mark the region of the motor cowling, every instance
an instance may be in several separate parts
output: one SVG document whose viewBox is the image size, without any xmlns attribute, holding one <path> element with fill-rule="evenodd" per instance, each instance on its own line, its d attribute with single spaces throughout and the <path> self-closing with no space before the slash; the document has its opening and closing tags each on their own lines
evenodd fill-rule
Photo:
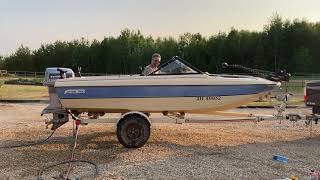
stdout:
<svg viewBox="0 0 320 180">
<path fill-rule="evenodd" d="M 75 74 L 72 69 L 68 68 L 59 68 L 53 67 L 55 68 L 47 68 L 45 72 L 45 75 L 43 85 L 47 86 L 51 86 L 53 87 L 56 80 L 59 79 L 70 78 L 74 78 L 75 76 Z"/>
<path fill-rule="evenodd" d="M 55 91 L 54 84 L 58 79 L 73 78 L 75 77 L 75 73 L 69 68 L 47 68 L 45 72 L 45 75 L 43 85 L 48 87 L 49 101 L 49 105 L 42 111 L 41 115 L 52 113 L 52 118 L 49 123 L 53 124 L 52 130 L 56 129 L 65 123 L 69 120 L 68 116 L 68 112 L 63 108 L 59 100 L 59 98 Z"/>
</svg>

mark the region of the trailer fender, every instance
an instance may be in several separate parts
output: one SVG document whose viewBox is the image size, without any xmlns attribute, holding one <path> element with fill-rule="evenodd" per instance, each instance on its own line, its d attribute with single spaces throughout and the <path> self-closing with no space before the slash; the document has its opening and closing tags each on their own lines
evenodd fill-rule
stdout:
<svg viewBox="0 0 320 180">
<path fill-rule="evenodd" d="M 131 111 L 127 112 L 121 115 L 121 117 L 119 119 L 116 123 L 117 124 L 123 119 L 128 116 L 134 115 L 138 115 L 144 118 L 149 124 L 151 127 L 151 122 L 149 118 L 145 113 L 137 111 Z"/>
</svg>

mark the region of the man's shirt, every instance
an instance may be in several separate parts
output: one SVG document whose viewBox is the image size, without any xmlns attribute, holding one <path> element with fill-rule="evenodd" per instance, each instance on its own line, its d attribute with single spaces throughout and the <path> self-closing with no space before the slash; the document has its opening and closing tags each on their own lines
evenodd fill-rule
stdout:
<svg viewBox="0 0 320 180">
<path fill-rule="evenodd" d="M 146 66 L 143 72 L 143 75 L 147 76 L 151 74 L 159 68 L 153 68 L 149 65 L 147 66 Z"/>
</svg>

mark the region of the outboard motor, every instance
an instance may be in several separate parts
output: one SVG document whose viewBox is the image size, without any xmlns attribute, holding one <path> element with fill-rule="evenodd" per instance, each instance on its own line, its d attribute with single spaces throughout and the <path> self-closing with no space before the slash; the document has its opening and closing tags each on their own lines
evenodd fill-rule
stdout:
<svg viewBox="0 0 320 180">
<path fill-rule="evenodd" d="M 41 116 L 45 114 L 50 114 L 52 112 L 53 116 L 51 121 L 47 123 L 49 124 L 53 123 L 52 130 L 56 129 L 65 123 L 68 122 L 68 112 L 64 109 L 63 109 L 58 97 L 58 96 L 55 91 L 54 84 L 58 79 L 73 78 L 75 77 L 75 73 L 71 69 L 67 68 L 47 68 L 45 72 L 45 76 L 44 80 L 43 85 L 48 87 L 49 99 L 49 105 L 42 111 Z"/>
</svg>

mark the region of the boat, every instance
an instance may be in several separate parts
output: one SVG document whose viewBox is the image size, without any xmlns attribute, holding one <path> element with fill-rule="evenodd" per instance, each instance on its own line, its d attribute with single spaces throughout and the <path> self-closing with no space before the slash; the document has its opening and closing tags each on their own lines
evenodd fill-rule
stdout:
<svg viewBox="0 0 320 180">
<path fill-rule="evenodd" d="M 74 111 L 85 112 L 92 112 L 121 113 L 131 111 L 138 111 L 150 113 L 173 112 L 198 113 L 203 113 L 213 111 L 221 111 L 237 107 L 255 100 L 259 97 L 269 92 L 279 84 L 275 82 L 258 77 L 248 76 L 210 74 L 202 72 L 181 59 L 176 57 L 163 65 L 155 72 L 149 76 L 133 75 L 102 76 L 90 77 L 68 78 L 55 81 L 54 87 L 63 107 Z"/>
<path fill-rule="evenodd" d="M 151 124 L 150 117 L 151 113 L 161 113 L 165 116 L 173 115 L 174 117 L 182 119 L 186 113 L 193 114 L 218 114 L 222 111 L 234 108 L 250 102 L 255 101 L 259 97 L 269 94 L 274 88 L 279 87 L 282 77 L 287 77 L 264 71 L 256 73 L 263 77 L 243 75 L 234 75 L 212 74 L 201 71 L 179 57 L 175 56 L 166 63 L 162 65 L 154 72 L 147 76 L 141 74 L 131 75 L 117 75 L 85 77 L 75 77 L 75 73 L 70 68 L 47 68 L 45 75 L 44 85 L 48 86 L 50 98 L 50 104 L 42 111 L 42 115 L 52 113 L 53 117 L 47 124 L 53 124 L 52 131 L 69 121 L 70 116 L 77 121 L 81 121 L 84 125 L 95 120 L 99 120 L 107 113 L 120 113 L 120 117 L 116 120 L 117 128 L 117 136 L 120 143 L 126 147 L 131 148 L 141 147 L 146 143 L 150 135 L 150 128 Z M 235 67 L 239 67 L 225 64 L 223 66 Z M 85 114 L 87 118 L 83 119 L 82 114 Z M 256 71 L 251 68 L 250 71 Z"/>
</svg>

